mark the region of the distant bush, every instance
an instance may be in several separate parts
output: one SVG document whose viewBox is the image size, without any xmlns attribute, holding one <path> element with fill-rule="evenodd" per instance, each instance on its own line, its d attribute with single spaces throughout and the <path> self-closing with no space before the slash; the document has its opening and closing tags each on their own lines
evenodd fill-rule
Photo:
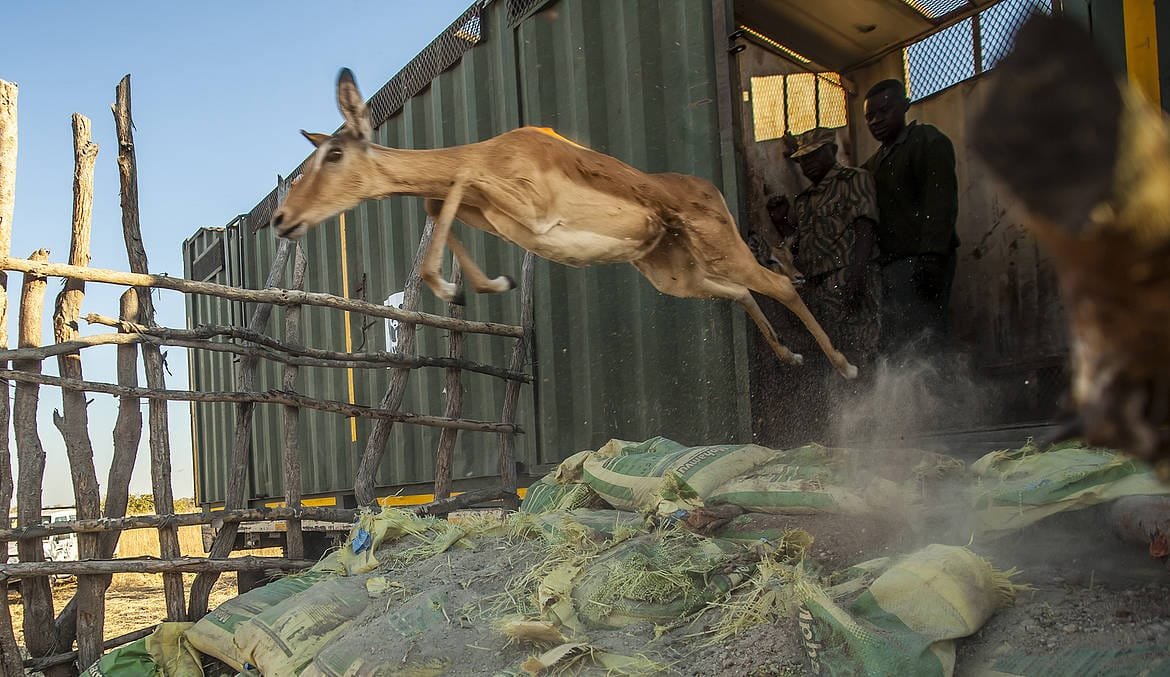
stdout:
<svg viewBox="0 0 1170 677">
<path fill-rule="evenodd" d="M 131 494 L 128 499 L 127 510 L 127 515 L 147 515 L 156 513 L 153 494 Z M 192 498 L 180 498 L 174 500 L 174 509 L 175 513 L 181 513 L 194 512 L 198 510 Z"/>
</svg>

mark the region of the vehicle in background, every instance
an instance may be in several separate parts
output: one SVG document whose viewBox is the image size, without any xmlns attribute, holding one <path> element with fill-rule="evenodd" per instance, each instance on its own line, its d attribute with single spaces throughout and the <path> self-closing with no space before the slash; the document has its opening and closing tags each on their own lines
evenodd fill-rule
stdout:
<svg viewBox="0 0 1170 677">
<path fill-rule="evenodd" d="M 79 559 L 78 539 L 75 533 L 52 535 L 42 540 L 42 548 L 45 561 L 75 561 Z M 42 511 L 41 523 L 46 525 L 65 522 L 71 522 L 76 520 L 76 509 L 72 507 L 60 507 L 56 508 L 47 508 Z M 19 562 L 17 542 L 13 541 L 7 544 L 8 552 L 7 563 L 11 564 Z M 71 576 L 62 574 L 52 577 L 56 580 L 66 579 Z M 14 528 L 18 525 L 15 517 L 10 517 L 10 526 Z M 19 584 L 19 579 L 9 579 L 10 586 Z"/>
</svg>

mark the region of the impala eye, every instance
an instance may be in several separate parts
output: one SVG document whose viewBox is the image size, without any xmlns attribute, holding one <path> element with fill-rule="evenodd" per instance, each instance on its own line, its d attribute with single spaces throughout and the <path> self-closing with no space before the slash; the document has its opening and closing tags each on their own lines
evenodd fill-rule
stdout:
<svg viewBox="0 0 1170 677">
<path fill-rule="evenodd" d="M 330 163 L 334 163 L 339 161 L 342 157 L 342 153 L 341 149 L 333 148 L 328 151 L 325 157 L 325 161 Z"/>
</svg>

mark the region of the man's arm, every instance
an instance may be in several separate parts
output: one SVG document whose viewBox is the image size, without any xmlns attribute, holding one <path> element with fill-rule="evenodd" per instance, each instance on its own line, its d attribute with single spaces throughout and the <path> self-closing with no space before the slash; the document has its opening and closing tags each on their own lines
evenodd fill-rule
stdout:
<svg viewBox="0 0 1170 677">
<path fill-rule="evenodd" d="M 930 133 L 922 146 L 919 158 L 920 178 L 922 182 L 922 207 L 919 216 L 921 245 L 924 250 L 942 253 L 949 250 L 954 232 L 958 209 L 958 192 L 954 150 L 951 141 L 941 132 Z"/>
</svg>

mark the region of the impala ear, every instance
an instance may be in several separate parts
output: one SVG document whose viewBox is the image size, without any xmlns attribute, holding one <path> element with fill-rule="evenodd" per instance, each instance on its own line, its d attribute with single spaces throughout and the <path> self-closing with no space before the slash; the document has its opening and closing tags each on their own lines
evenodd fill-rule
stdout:
<svg viewBox="0 0 1170 677">
<path fill-rule="evenodd" d="M 318 147 L 330 138 L 330 136 L 326 134 L 309 132 L 302 129 L 300 132 L 306 139 L 316 147 Z"/>
<path fill-rule="evenodd" d="M 372 126 L 367 107 L 355 81 L 352 71 L 344 67 L 339 73 L 337 85 L 337 96 L 339 109 L 345 120 L 345 129 L 353 136 L 364 141 L 369 141 L 372 136 Z"/>
</svg>

